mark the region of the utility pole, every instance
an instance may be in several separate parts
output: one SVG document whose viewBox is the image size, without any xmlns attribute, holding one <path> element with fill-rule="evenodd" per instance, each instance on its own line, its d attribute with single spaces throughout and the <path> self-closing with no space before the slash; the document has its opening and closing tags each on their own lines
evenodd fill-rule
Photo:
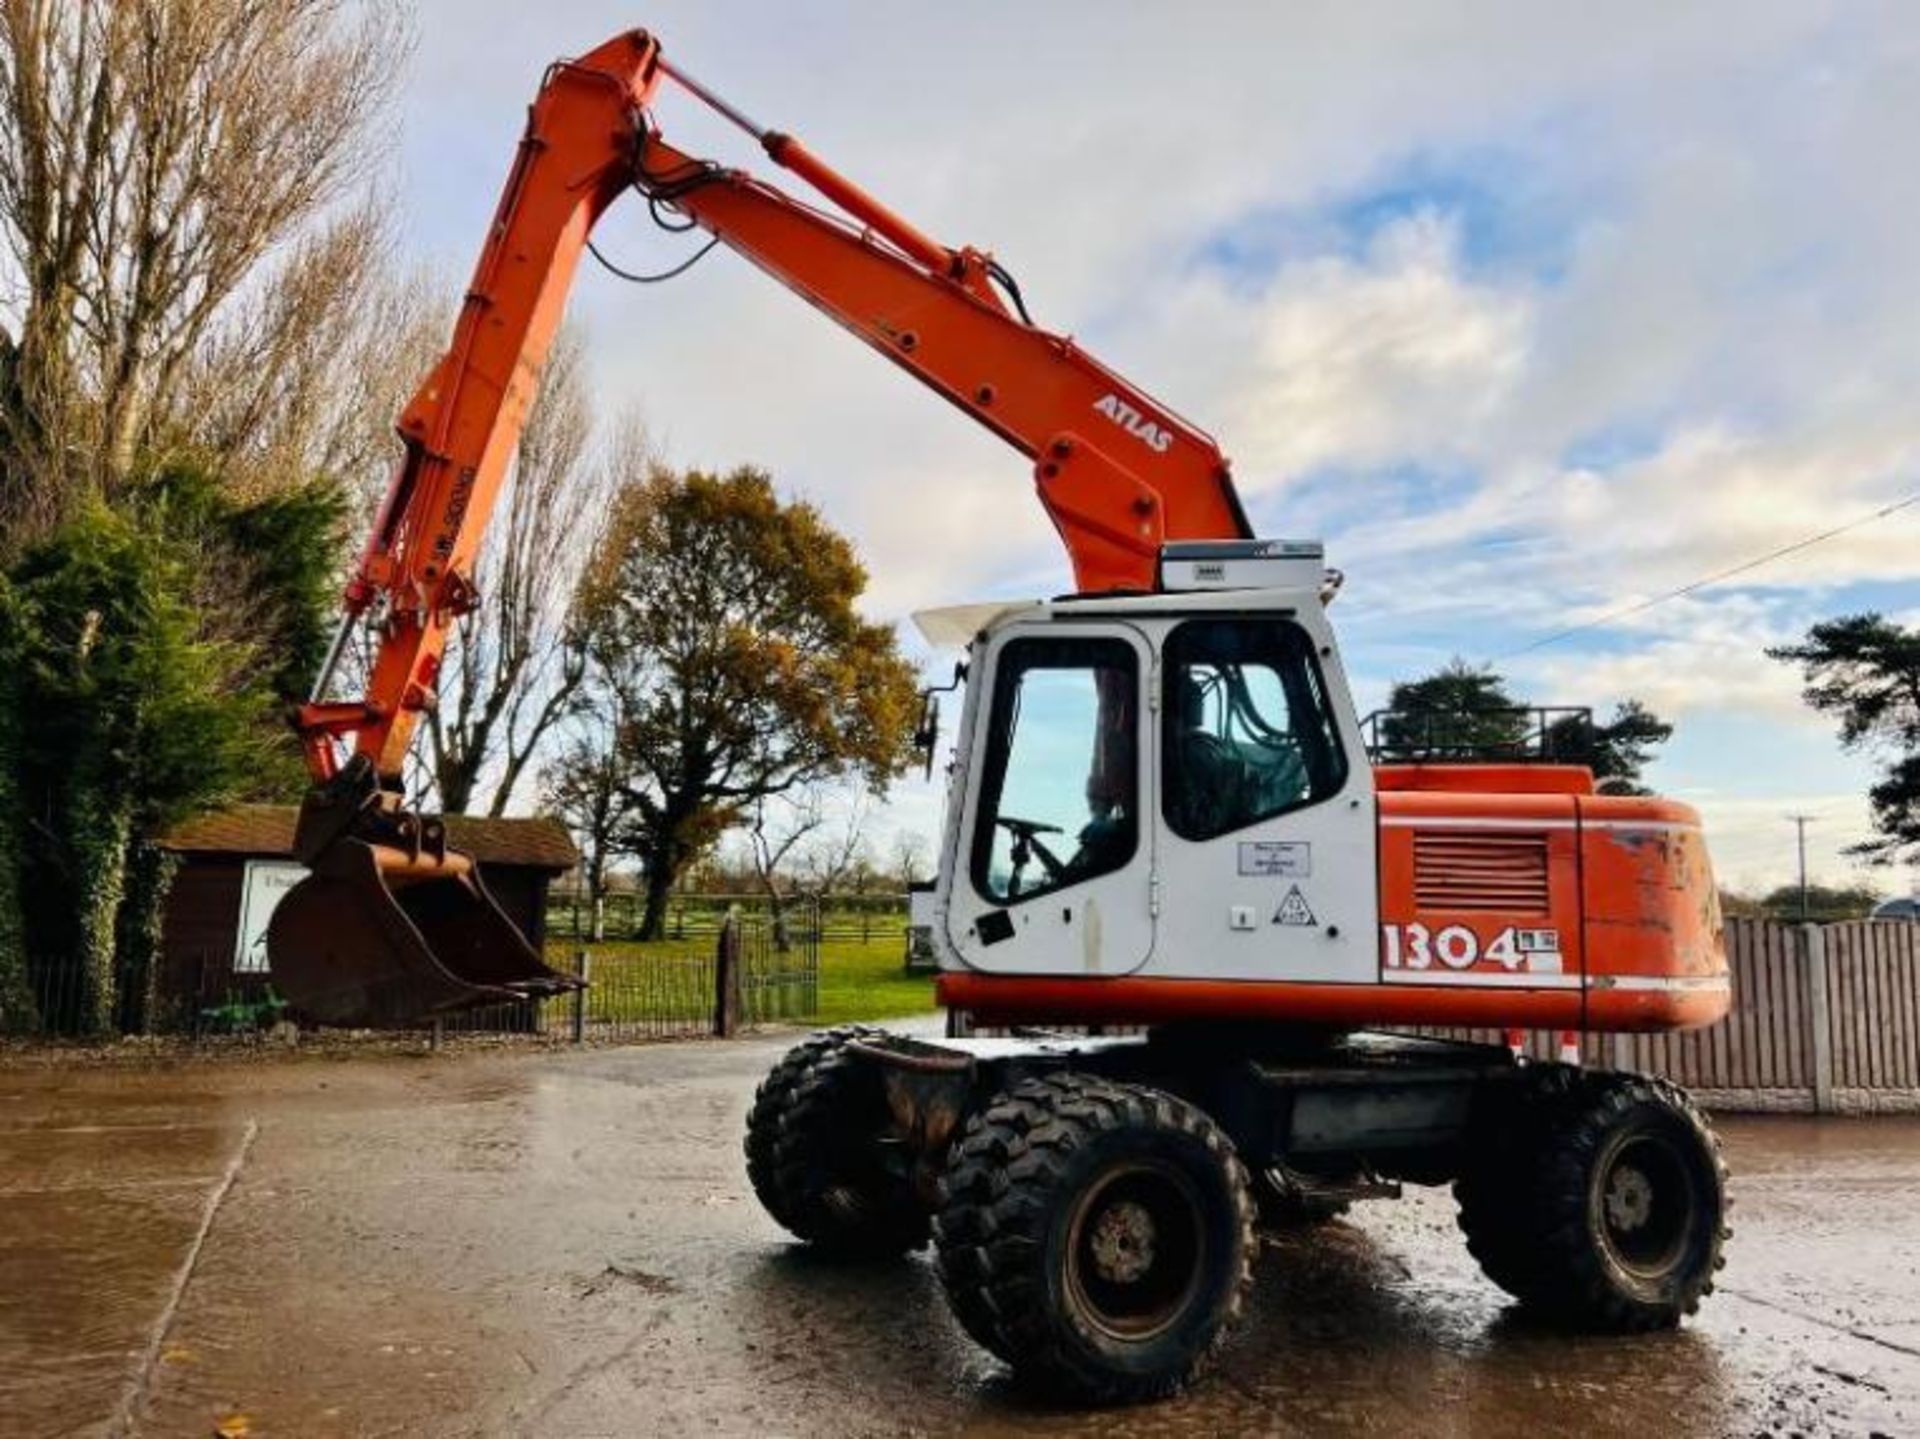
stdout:
<svg viewBox="0 0 1920 1439">
<path fill-rule="evenodd" d="M 1796 826 L 1797 838 L 1799 885 L 1799 916 L 1802 922 L 1809 921 L 1809 896 L 1807 870 L 1806 827 L 1815 817 L 1806 815 L 1797 814 L 1786 816 Z"/>
</svg>

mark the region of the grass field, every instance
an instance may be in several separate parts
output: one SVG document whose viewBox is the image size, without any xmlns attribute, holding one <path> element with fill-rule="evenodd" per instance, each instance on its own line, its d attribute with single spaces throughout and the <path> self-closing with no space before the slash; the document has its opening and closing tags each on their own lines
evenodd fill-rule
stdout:
<svg viewBox="0 0 1920 1439">
<path fill-rule="evenodd" d="M 823 1026 L 858 1021 L 885 1019 L 932 1012 L 935 1007 L 932 976 L 905 974 L 902 965 L 902 944 L 898 937 L 875 943 L 830 940 L 822 944 L 819 1007 L 816 1022 Z"/>
<path fill-rule="evenodd" d="M 613 940 L 590 946 L 593 986 L 589 1012 L 595 1021 L 669 1025 L 710 1013 L 712 1000 L 711 941 L 667 941 L 652 943 Z M 814 1016 L 791 1015 L 797 1021 L 826 1026 L 928 1013 L 935 1008 L 931 976 L 905 974 L 902 962 L 902 940 L 897 930 L 864 943 L 857 938 L 828 938 L 821 943 L 818 1006 Z M 548 941 L 548 961 L 565 972 L 573 972 L 579 942 L 561 936 Z M 758 1016 L 767 1020 L 788 1017 L 770 1005 Z"/>
</svg>

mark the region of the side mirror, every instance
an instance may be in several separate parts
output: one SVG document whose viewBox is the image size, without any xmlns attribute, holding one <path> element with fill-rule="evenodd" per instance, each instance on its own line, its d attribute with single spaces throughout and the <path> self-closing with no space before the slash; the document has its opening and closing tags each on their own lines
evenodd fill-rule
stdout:
<svg viewBox="0 0 1920 1439">
<path fill-rule="evenodd" d="M 936 755 L 940 733 L 940 702 L 937 694 L 930 690 L 922 691 L 920 712 L 913 736 L 913 745 L 923 761 L 923 776 L 930 780 Z"/>
<path fill-rule="evenodd" d="M 938 695 L 956 691 L 968 676 L 967 664 L 963 661 L 956 663 L 952 679 L 945 685 L 927 687 L 921 691 L 921 707 L 912 738 L 913 747 L 923 760 L 925 778 L 930 780 L 937 753 L 940 734 L 940 704 Z"/>
</svg>

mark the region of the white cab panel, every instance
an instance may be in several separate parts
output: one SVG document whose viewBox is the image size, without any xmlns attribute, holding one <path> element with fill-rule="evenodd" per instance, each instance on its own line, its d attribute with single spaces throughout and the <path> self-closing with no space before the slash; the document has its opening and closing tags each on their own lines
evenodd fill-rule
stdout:
<svg viewBox="0 0 1920 1439">
<path fill-rule="evenodd" d="M 1071 600 L 1006 612 L 971 647 L 972 673 L 948 788 L 948 820 L 938 890 L 937 946 L 944 967 L 1014 974 L 1317 982 L 1378 983 L 1377 839 L 1373 779 L 1319 593 L 1306 589 L 1189 593 Z M 1128 716 L 1136 775 L 1132 842 L 1123 859 L 1089 863 L 1095 790 L 1112 788 L 1088 737 L 1095 709 L 1112 710 L 1071 673 L 1079 660 L 1125 650 L 1135 676 L 1133 712 Z M 1193 728 L 1211 732 L 1210 746 L 1229 742 L 1230 774 L 1246 777 L 1239 806 L 1231 802 L 1197 824 L 1192 812 L 1186 743 Z M 1271 761 L 1317 723 L 1312 760 L 1290 784 L 1275 782 Z M 1244 649 L 1207 662 L 1205 645 L 1238 635 Z M 1029 821 L 1033 849 L 1016 855 L 1018 835 L 1005 822 Z M 1187 681 L 1198 674 L 1211 692 L 1194 712 Z M 1011 703 L 998 681 L 1018 672 L 1019 703 Z M 983 851 L 976 829 L 984 808 L 994 832 Z M 1032 644 L 1067 648 L 1034 665 Z M 1233 769 L 1251 752 L 1260 763 Z"/>
<path fill-rule="evenodd" d="M 1338 748 L 1337 770 L 1320 760 L 1315 782 L 1280 812 L 1197 839 L 1184 837 L 1169 819 L 1171 791 L 1179 778 L 1168 771 L 1168 756 L 1179 751 L 1163 732 L 1153 749 L 1159 889 L 1167 898 L 1157 917 L 1153 962 L 1144 973 L 1157 977 L 1220 980 L 1376 983 L 1379 971 L 1377 833 L 1372 777 L 1332 635 L 1317 597 L 1301 594 L 1287 612 L 1242 609 L 1233 625 L 1288 627 L 1311 659 L 1330 742 Z M 1205 616 L 1141 620 L 1166 671 L 1170 654 L 1177 665 L 1178 629 Z M 1277 688 L 1262 689 L 1259 665 L 1248 663 L 1247 705 L 1278 720 L 1286 708 Z M 1176 703 L 1161 707 L 1160 726 L 1180 726 Z M 1302 726 L 1308 718 L 1304 701 L 1292 720 Z M 1209 712 L 1208 728 L 1217 728 L 1217 716 Z"/>
<path fill-rule="evenodd" d="M 1150 783 L 1143 762 L 1153 740 L 1145 697 L 1153 657 L 1140 631 L 1124 623 L 1066 621 L 1044 610 L 998 627 L 988 642 L 974 646 L 963 736 L 948 799 L 962 801 L 962 823 L 947 835 L 939 890 L 948 963 L 1001 974 L 1116 976 L 1141 970 L 1153 952 L 1152 893 L 1153 827 L 1145 815 Z"/>
</svg>

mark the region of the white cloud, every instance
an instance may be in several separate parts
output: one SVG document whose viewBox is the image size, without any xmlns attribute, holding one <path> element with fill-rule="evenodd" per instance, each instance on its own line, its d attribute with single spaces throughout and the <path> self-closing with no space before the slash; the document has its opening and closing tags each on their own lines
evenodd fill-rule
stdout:
<svg viewBox="0 0 1920 1439">
<path fill-rule="evenodd" d="M 1284 264 L 1255 290 L 1216 269 L 1202 272 L 1158 302 L 1148 321 L 1179 313 L 1181 331 L 1206 335 L 1205 351 L 1176 357 L 1181 374 L 1218 392 L 1219 428 L 1232 437 L 1242 489 L 1252 496 L 1314 466 L 1374 467 L 1412 461 L 1432 465 L 1476 455 L 1481 428 L 1502 406 L 1524 372 L 1532 320 L 1530 297 L 1517 288 L 1477 283 L 1461 273 L 1457 226 L 1444 216 L 1428 210 L 1385 225 L 1362 257 L 1320 256 Z"/>
<path fill-rule="evenodd" d="M 1847 847 L 1869 837 L 1870 827 L 1864 799 L 1857 795 L 1813 792 L 1760 797 L 1683 793 L 1676 795 L 1700 810 L 1718 880 L 1722 886 L 1748 895 L 1762 893 L 1791 880 L 1797 874 L 1797 835 L 1791 816 L 1807 815 L 1808 875 L 1811 882 L 1830 885 L 1868 884 L 1885 893 L 1902 893 L 1919 877 L 1899 869 L 1867 865 L 1843 853 Z"/>
<path fill-rule="evenodd" d="M 1762 607 L 1741 599 L 1722 604 L 1699 601 L 1678 603 L 1658 628 L 1644 625 L 1629 646 L 1603 654 L 1558 654 L 1545 650 L 1527 669 L 1538 677 L 1533 691 L 1543 702 L 1584 703 L 1607 697 L 1634 697 L 1671 721 L 1686 722 L 1716 711 L 1765 717 L 1812 732 L 1829 733 L 1832 727 L 1801 702 L 1799 676 L 1790 666 L 1763 657 L 1765 645 L 1794 638 L 1773 617 L 1753 614 Z"/>
</svg>

